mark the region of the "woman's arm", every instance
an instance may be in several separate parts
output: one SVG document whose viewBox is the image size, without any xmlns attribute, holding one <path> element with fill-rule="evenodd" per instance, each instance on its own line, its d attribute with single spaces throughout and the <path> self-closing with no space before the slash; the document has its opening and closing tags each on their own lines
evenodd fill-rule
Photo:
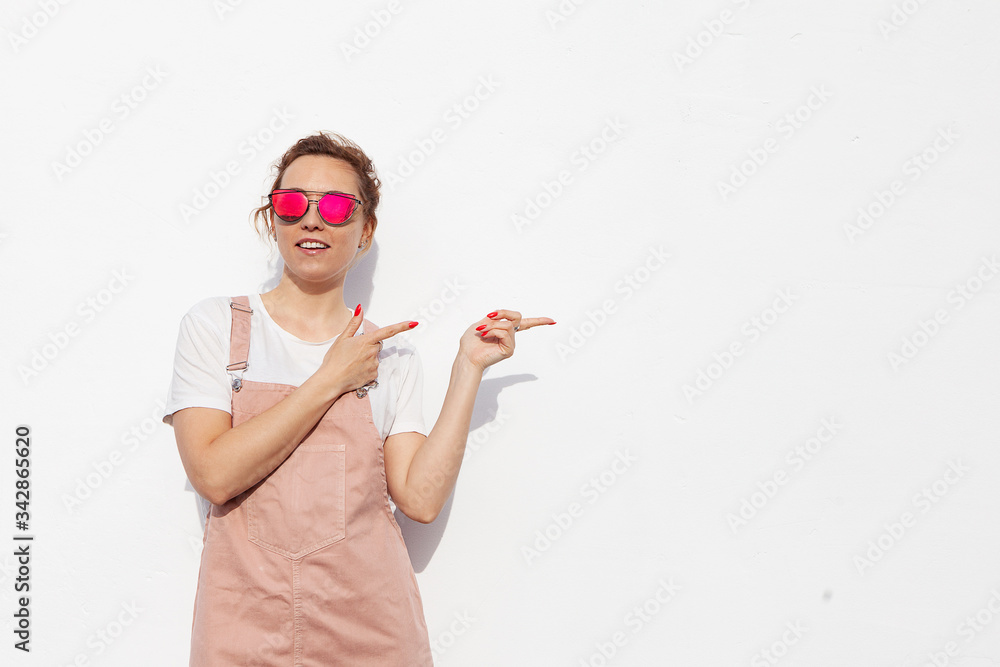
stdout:
<svg viewBox="0 0 1000 667">
<path fill-rule="evenodd" d="M 272 407 L 234 428 L 229 413 L 211 408 L 188 408 L 177 411 L 172 419 L 182 464 L 192 485 L 200 495 L 215 504 L 222 504 L 254 485 L 279 466 L 319 421 L 336 399 L 349 390 L 365 385 L 377 377 L 379 342 L 409 328 L 405 322 L 382 328 L 370 334 L 354 336 L 364 318 L 360 309 L 327 352 L 319 369 L 299 387 Z"/>
<path fill-rule="evenodd" d="M 173 424 L 180 457 L 189 480 L 198 493 L 212 503 L 220 505 L 254 485 L 279 466 L 319 421 L 342 391 L 325 386 L 313 376 L 271 408 L 233 428 L 231 415 L 219 409 L 194 407 L 180 410 L 173 415 Z"/>
<path fill-rule="evenodd" d="M 428 524 L 437 517 L 454 487 L 463 458 L 476 396 L 485 368 L 514 354 L 514 328 L 518 327 L 519 332 L 541 324 L 556 324 L 549 318 L 522 319 L 517 311 L 499 310 L 467 329 L 460 341 L 459 351 L 453 364 L 449 384 L 438 419 L 427 437 L 415 432 L 399 433 L 388 437 L 384 447 L 386 476 L 390 494 L 399 509 L 411 519 Z"/>
<path fill-rule="evenodd" d="M 411 519 L 428 524 L 436 518 L 454 487 L 463 458 L 476 395 L 484 371 L 466 362 L 459 355 L 453 363 L 450 380 L 439 417 L 428 436 L 413 432 L 399 433 L 388 437 L 384 447 L 387 482 L 390 494 L 399 509 Z"/>
</svg>

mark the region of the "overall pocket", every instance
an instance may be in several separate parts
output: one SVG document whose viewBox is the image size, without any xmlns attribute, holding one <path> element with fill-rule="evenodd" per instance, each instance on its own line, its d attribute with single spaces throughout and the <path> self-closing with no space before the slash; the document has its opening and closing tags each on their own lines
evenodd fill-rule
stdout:
<svg viewBox="0 0 1000 667">
<path fill-rule="evenodd" d="M 346 492 L 346 445 L 303 443 L 247 497 L 246 506 L 248 539 L 257 545 L 291 559 L 297 559 L 319 549 L 344 539 L 346 532 L 345 496 Z"/>
</svg>

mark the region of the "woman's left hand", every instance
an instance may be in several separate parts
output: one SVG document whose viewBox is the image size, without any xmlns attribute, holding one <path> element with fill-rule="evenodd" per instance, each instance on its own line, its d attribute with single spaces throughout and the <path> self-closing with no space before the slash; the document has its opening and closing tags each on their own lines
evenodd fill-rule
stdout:
<svg viewBox="0 0 1000 667">
<path fill-rule="evenodd" d="M 460 340 L 459 356 L 465 358 L 475 366 L 482 370 L 512 355 L 515 347 L 515 332 L 522 332 L 535 326 L 556 324 L 554 320 L 546 317 L 532 318 L 523 318 L 519 312 L 510 310 L 496 310 L 471 326 L 465 331 Z"/>
</svg>

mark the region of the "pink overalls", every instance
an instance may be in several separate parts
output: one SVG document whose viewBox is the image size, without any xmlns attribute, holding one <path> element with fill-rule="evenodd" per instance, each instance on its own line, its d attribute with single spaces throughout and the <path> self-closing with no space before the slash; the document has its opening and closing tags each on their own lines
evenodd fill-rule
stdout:
<svg viewBox="0 0 1000 667">
<path fill-rule="evenodd" d="M 381 435 L 373 423 L 370 400 L 351 391 L 341 396 L 289 457 L 265 479 L 222 505 L 212 505 L 206 525 L 193 619 L 190 662 L 191 667 L 281 666 L 328 667 L 335 665 L 395 667 L 433 666 L 420 594 L 402 536 L 389 505 Z M 271 407 L 295 389 L 292 385 L 235 380 L 232 401 L 233 428 Z M 232 298 L 231 371 L 247 368 L 251 313 L 247 296 Z M 366 320 L 365 332 L 377 328 Z"/>
</svg>

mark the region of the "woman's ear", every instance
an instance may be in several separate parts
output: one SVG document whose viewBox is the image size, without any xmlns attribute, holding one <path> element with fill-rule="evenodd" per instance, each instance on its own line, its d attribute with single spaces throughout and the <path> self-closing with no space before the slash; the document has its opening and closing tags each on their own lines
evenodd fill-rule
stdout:
<svg viewBox="0 0 1000 667">
<path fill-rule="evenodd" d="M 373 236 L 374 232 L 374 225 L 369 218 L 368 220 L 367 218 L 364 228 L 362 236 L 362 244 L 366 247 L 372 243 Z"/>
</svg>

